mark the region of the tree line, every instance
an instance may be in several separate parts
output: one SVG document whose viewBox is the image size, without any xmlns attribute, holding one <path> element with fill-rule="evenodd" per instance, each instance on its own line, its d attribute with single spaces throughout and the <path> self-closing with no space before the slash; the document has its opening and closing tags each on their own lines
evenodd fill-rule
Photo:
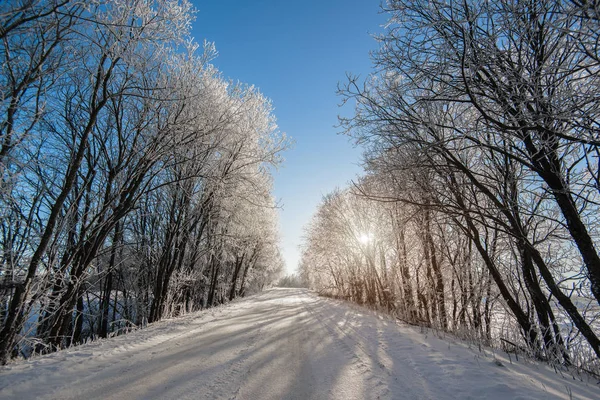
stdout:
<svg viewBox="0 0 600 400">
<path fill-rule="evenodd" d="M 289 144 L 277 128 L 270 101 L 253 87 L 227 80 L 209 63 L 217 53 L 210 42 L 201 47 L 188 35 L 194 11 L 188 1 L 118 0 L 33 0 L 0 3 L 0 300 L 0 364 L 18 355 L 52 351 L 93 338 L 106 336 L 167 317 L 226 302 L 271 282 L 283 267 L 278 247 L 277 216 L 272 191 L 271 169 L 281 163 L 281 153 Z"/>
<path fill-rule="evenodd" d="M 596 3 L 584 1 L 447 1 L 389 0 L 383 7 L 390 17 L 385 33 L 377 37 L 379 48 L 373 55 L 374 71 L 364 82 L 353 76 L 339 89 L 344 101 L 355 105 L 355 115 L 341 120 L 344 131 L 365 148 L 364 174 L 352 187 L 326 195 L 307 232 L 301 267 L 302 275 L 319 291 L 363 304 L 386 308 L 403 320 L 476 337 L 483 341 L 526 350 L 536 357 L 597 370 L 599 356 L 600 255 L 598 251 L 600 204 L 600 58 L 599 54 L 600 14 Z"/>
</svg>

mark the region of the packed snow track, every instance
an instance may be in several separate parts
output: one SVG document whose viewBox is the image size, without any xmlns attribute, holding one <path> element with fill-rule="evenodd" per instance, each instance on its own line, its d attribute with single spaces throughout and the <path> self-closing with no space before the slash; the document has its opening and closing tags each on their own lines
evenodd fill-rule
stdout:
<svg viewBox="0 0 600 400">
<path fill-rule="evenodd" d="M 0 399 L 337 399 L 503 399 L 600 398 L 600 391 L 591 383 L 584 383 L 569 376 L 564 379 L 545 366 L 527 362 L 511 362 L 505 354 L 494 354 L 489 350 L 480 351 L 456 340 L 442 339 L 419 329 L 396 324 L 392 319 L 337 301 L 321 298 L 303 289 L 275 289 L 223 307 L 155 324 L 146 329 L 112 339 L 99 341 L 49 355 L 11 364 L 0 371 Z"/>
</svg>

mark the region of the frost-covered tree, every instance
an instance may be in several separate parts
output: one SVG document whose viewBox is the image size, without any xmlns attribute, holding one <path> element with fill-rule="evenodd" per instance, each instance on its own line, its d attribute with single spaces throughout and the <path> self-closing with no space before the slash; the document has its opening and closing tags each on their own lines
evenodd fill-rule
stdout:
<svg viewBox="0 0 600 400">
<path fill-rule="evenodd" d="M 0 267 L 0 363 L 4 363 L 19 352 L 50 351 L 99 335 L 103 336 L 166 316 L 224 302 L 243 292 L 251 271 L 276 269 L 280 261 L 270 255 L 277 247 L 276 225 L 273 210 L 269 168 L 278 165 L 287 141 L 277 130 L 270 103 L 255 88 L 227 81 L 209 62 L 216 52 L 210 43 L 202 50 L 188 35 L 193 12 L 188 1 L 103 1 L 84 3 L 75 1 L 10 3 L 0 5 L 0 55 L 3 59 L 0 86 L 3 94 L 0 109 L 0 164 L 2 180 L 0 247 L 2 257 Z M 231 268 L 231 260 L 242 259 L 238 268 Z M 247 215 L 264 217 L 258 221 L 244 219 Z M 266 274 L 265 284 L 276 277 Z"/>
<path fill-rule="evenodd" d="M 403 231 L 403 241 L 409 240 L 405 259 L 420 261 L 407 274 L 413 295 L 396 305 L 395 310 L 415 309 L 420 320 L 451 329 L 468 325 L 482 337 L 507 339 L 511 331 L 493 323 L 500 311 L 520 333 L 518 340 L 540 357 L 556 359 L 568 364 L 574 356 L 580 365 L 594 361 L 600 354 L 597 325 L 598 290 L 598 189 L 597 96 L 598 80 L 596 14 L 587 2 L 461 2 L 388 1 L 383 7 L 391 18 L 386 32 L 378 38 L 381 47 L 374 55 L 376 71 L 362 84 L 352 77 L 341 92 L 346 101 L 356 103 L 356 114 L 341 121 L 348 133 L 365 146 L 366 176 L 358 187 L 359 195 L 400 210 L 389 216 Z M 320 252 L 315 248 L 307 252 L 304 267 L 309 272 L 326 265 L 320 261 L 308 262 Z M 403 253 L 401 240 L 394 246 Z M 427 281 L 427 294 L 420 288 Z"/>
</svg>

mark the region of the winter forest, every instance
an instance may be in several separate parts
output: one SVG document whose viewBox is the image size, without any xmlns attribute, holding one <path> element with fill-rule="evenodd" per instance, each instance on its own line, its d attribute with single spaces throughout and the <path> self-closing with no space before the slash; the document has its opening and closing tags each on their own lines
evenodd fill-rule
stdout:
<svg viewBox="0 0 600 400">
<path fill-rule="evenodd" d="M 277 215 L 271 191 L 271 168 L 279 165 L 281 152 L 288 142 L 278 131 L 269 102 L 257 89 L 224 79 L 210 64 L 215 49 L 208 42 L 202 49 L 187 36 L 192 16 L 190 3 L 173 1 L 104 0 L 96 1 L 4 1 L 0 6 L 1 27 L 0 118 L 1 227 L 0 236 L 0 362 L 32 352 L 49 352 L 96 337 L 102 337 L 182 313 L 219 304 L 269 284 L 282 267 L 277 240 Z"/>
<path fill-rule="evenodd" d="M 0 364 L 135 330 L 157 321 L 224 304 L 274 285 L 305 285 L 316 293 L 385 312 L 402 322 L 442 331 L 489 347 L 600 375 L 600 4 L 588 0 L 466 1 L 387 0 L 380 6 L 388 21 L 373 53 L 369 77 L 350 75 L 338 85 L 339 99 L 352 115 L 341 117 L 339 130 L 364 151 L 362 176 L 325 196 L 306 228 L 297 276 L 283 278 L 284 264 L 280 246 L 279 204 L 273 193 L 273 175 L 292 143 L 277 126 L 272 103 L 259 89 L 224 76 L 212 63 L 217 51 L 211 42 L 199 43 L 189 35 L 195 11 L 187 0 L 8 0 L 0 4 Z"/>
<path fill-rule="evenodd" d="M 341 120 L 345 132 L 365 148 L 364 175 L 351 186 L 327 194 L 308 227 L 300 273 L 320 293 L 388 310 L 407 323 L 430 326 L 480 340 L 508 350 L 522 350 L 537 358 L 598 371 L 600 352 L 600 258 L 599 254 L 600 226 L 600 9 L 597 1 L 531 1 L 465 2 L 395 0 L 384 5 L 390 21 L 385 34 L 377 38 L 381 48 L 373 55 L 374 73 L 364 82 L 351 76 L 338 90 L 346 101 L 356 105 L 355 116 Z"/>
</svg>

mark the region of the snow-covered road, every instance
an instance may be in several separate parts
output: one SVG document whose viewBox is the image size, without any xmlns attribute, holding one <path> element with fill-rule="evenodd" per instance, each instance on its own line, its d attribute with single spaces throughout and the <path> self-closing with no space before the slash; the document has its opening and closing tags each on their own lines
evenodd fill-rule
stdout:
<svg viewBox="0 0 600 400">
<path fill-rule="evenodd" d="M 464 343 L 436 337 L 411 327 L 397 325 L 393 320 L 337 301 L 320 298 L 303 289 L 274 289 L 230 305 L 177 319 L 157 323 L 146 329 L 108 340 L 100 341 L 24 362 L 18 362 L 0 370 L 0 399 L 345 399 L 549 399 L 556 398 L 599 399 L 600 390 L 592 384 L 563 378 L 546 367 L 529 362 L 511 363 L 506 355 L 471 349 Z"/>
</svg>

